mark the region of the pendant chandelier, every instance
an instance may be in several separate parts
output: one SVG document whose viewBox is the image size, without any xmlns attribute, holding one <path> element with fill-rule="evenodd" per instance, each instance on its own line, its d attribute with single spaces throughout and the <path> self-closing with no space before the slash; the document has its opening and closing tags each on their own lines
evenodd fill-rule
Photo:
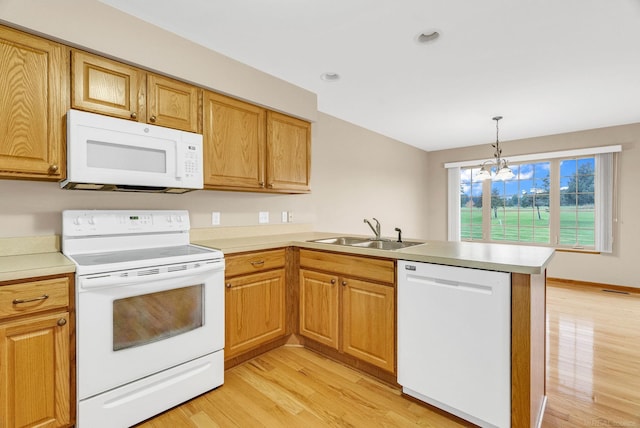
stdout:
<svg viewBox="0 0 640 428">
<path fill-rule="evenodd" d="M 493 161 L 487 161 L 482 164 L 480 170 L 476 176 L 476 180 L 484 180 L 493 178 L 495 180 L 509 180 L 515 176 L 511 169 L 509 168 L 507 160 L 501 158 L 502 149 L 499 146 L 499 129 L 498 124 L 502 117 L 503 116 L 496 116 L 491 119 L 496 120 L 496 143 L 491 145 L 495 150 Z M 495 175 L 491 174 L 495 167 Z"/>
</svg>

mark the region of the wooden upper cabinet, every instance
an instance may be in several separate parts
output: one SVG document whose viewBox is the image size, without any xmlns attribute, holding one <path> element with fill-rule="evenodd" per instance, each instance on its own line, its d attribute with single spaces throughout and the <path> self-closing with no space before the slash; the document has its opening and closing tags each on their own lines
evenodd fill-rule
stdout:
<svg viewBox="0 0 640 428">
<path fill-rule="evenodd" d="M 52 180 L 60 180 L 66 177 L 65 140 L 65 116 L 68 105 L 68 71 L 69 57 L 68 52 L 63 45 L 8 28 L 0 26 L 0 177 Z"/>
<path fill-rule="evenodd" d="M 308 122 L 270 111 L 255 105 L 211 92 L 205 92 L 203 128 L 204 142 L 204 188 L 226 190 L 237 190 L 278 193 L 309 193 L 310 155 L 310 126 Z"/>
<path fill-rule="evenodd" d="M 304 193 L 310 191 L 311 136 L 311 126 L 308 122 L 275 112 L 269 111 L 267 115 L 267 189 L 287 191 L 294 193 Z"/>
<path fill-rule="evenodd" d="M 199 132 L 198 122 L 198 114 L 200 103 L 199 99 L 202 90 L 192 85 L 186 83 L 162 76 L 153 74 L 147 74 L 147 122 L 157 125 L 193 132 Z"/>
<path fill-rule="evenodd" d="M 127 119 L 193 132 L 199 132 L 199 113 L 201 89 L 190 84 L 148 72 L 129 65 L 77 50 L 72 51 L 72 73 L 71 104 L 72 108 Z"/>
<path fill-rule="evenodd" d="M 144 102 L 146 85 L 145 80 L 146 76 L 143 71 L 131 66 L 81 51 L 72 50 L 71 103 L 72 108 L 98 113 L 121 118 L 146 121 L 146 115 Z"/>
<path fill-rule="evenodd" d="M 245 190 L 256 190 L 263 189 L 265 185 L 265 122 L 266 110 L 260 107 L 215 93 L 205 91 L 204 102 L 203 136 L 204 142 L 204 184 L 206 188 L 215 188 Z"/>
</svg>

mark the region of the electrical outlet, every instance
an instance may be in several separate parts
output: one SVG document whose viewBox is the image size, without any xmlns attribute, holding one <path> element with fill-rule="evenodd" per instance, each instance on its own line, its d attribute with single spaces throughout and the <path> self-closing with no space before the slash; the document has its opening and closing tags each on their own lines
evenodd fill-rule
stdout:
<svg viewBox="0 0 640 428">
<path fill-rule="evenodd" d="M 269 223 L 269 212 L 261 212 L 263 211 L 259 212 L 259 224 L 265 224 Z"/>
<path fill-rule="evenodd" d="M 219 212 L 212 212 L 211 215 L 211 224 L 214 225 L 220 225 L 221 223 L 221 213 Z"/>
<path fill-rule="evenodd" d="M 287 223 L 288 221 L 288 212 L 286 211 L 282 211 L 281 216 L 281 222 L 283 223 Z"/>
<path fill-rule="evenodd" d="M 288 213 L 288 217 L 287 222 L 289 222 L 289 223 L 293 222 L 293 214 L 290 210 Z"/>
</svg>

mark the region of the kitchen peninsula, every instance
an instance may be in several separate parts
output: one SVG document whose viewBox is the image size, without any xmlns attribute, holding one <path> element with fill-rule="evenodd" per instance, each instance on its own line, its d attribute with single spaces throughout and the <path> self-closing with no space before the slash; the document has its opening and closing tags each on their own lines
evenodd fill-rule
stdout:
<svg viewBox="0 0 640 428">
<path fill-rule="evenodd" d="M 462 242 L 427 241 L 423 244 L 392 251 L 324 243 L 312 241 L 338 236 L 330 233 L 304 233 L 221 239 L 198 236 L 196 231 L 191 240 L 198 244 L 220 249 L 230 258 L 235 254 L 249 255 L 276 248 L 288 248 L 291 260 L 287 268 L 287 279 L 288 289 L 286 299 L 288 332 L 295 337 L 300 334 L 300 310 L 297 305 L 303 282 L 300 278 L 302 268 L 301 253 L 309 255 L 319 263 L 325 260 L 326 266 L 319 271 L 335 271 L 336 262 L 325 254 L 345 254 L 355 258 L 392 261 L 395 269 L 397 260 L 404 260 L 510 273 L 511 281 L 511 427 L 539 426 L 546 402 L 545 389 L 545 290 L 546 268 L 554 253 L 551 248 Z M 343 354 L 333 351 L 328 347 L 302 337 L 302 344 L 375 375 L 384 380 L 396 383 L 396 370 L 389 376 L 389 372 L 371 370 L 371 365 L 358 363 L 351 358 L 342 359 Z M 352 273 L 352 267 L 348 267 L 343 274 L 362 278 L 362 274 Z M 287 342 L 285 337 L 280 343 Z"/>
<path fill-rule="evenodd" d="M 379 263 L 395 268 L 397 260 L 404 260 L 510 273 L 511 280 L 511 427 L 539 426 L 545 403 L 545 287 L 546 267 L 554 254 L 550 248 L 459 242 L 429 241 L 423 244 L 393 251 L 329 244 L 309 241 L 333 237 L 338 235 L 302 230 L 298 233 L 277 234 L 258 236 L 249 230 L 250 237 L 233 234 L 229 238 L 223 234 L 221 229 L 193 229 L 191 235 L 192 243 L 223 250 L 228 261 L 227 270 L 234 269 L 232 262 L 235 258 L 249 266 L 243 277 L 262 276 L 273 284 L 273 272 L 285 272 L 281 276 L 283 307 L 284 326 L 272 329 L 278 331 L 277 335 L 268 337 L 266 342 L 256 343 L 224 363 L 228 368 L 260 353 L 286 343 L 298 343 L 367 372 L 396 386 L 396 365 L 392 362 L 389 368 L 367 360 L 367 355 L 352 357 L 343 344 L 334 349 L 300 334 L 300 272 L 309 268 L 300 263 L 322 263 L 311 269 L 320 272 L 337 271 L 336 278 L 355 279 L 362 283 L 369 273 L 355 270 L 354 266 L 371 266 L 375 271 Z M 73 267 L 62 255 L 52 250 L 47 257 L 35 256 L 23 248 L 22 254 L 0 256 L 0 287 L 24 279 L 71 271 Z M 377 277 L 370 282 L 392 290 L 391 298 L 395 301 L 396 277 L 394 272 L 390 277 Z M 396 335 L 393 329 L 392 359 L 395 355 Z M 391 327 L 395 326 L 396 311 L 394 303 L 392 320 Z M 345 258 L 356 264 L 334 263 Z M 226 280 L 228 292 L 233 281 Z M 244 278 L 240 275 L 231 279 Z"/>
</svg>

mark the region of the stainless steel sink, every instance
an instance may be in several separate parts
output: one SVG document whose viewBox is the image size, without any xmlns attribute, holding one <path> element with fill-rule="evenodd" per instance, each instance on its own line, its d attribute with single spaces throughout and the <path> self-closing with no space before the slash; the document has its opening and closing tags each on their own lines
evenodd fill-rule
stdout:
<svg viewBox="0 0 640 428">
<path fill-rule="evenodd" d="M 356 244 L 369 242 L 369 239 L 365 238 L 357 237 L 342 236 L 340 237 L 336 237 L 314 240 L 309 242 L 314 242 L 330 244 L 341 245 L 347 245 L 347 246 Z"/>
<path fill-rule="evenodd" d="M 378 241 L 374 240 L 361 243 L 352 244 L 352 246 L 359 247 L 379 249 L 386 250 L 396 250 L 412 246 L 423 244 L 425 242 L 407 241 L 400 242 L 392 241 Z"/>
<path fill-rule="evenodd" d="M 339 236 L 341 237 L 336 237 L 314 240 L 309 242 L 313 242 L 346 246 L 350 246 L 364 248 L 368 248 L 386 250 L 396 250 L 416 245 L 422 244 L 425 242 L 411 241 L 398 242 L 389 240 L 374 240 L 366 238 L 345 236 Z"/>
</svg>

